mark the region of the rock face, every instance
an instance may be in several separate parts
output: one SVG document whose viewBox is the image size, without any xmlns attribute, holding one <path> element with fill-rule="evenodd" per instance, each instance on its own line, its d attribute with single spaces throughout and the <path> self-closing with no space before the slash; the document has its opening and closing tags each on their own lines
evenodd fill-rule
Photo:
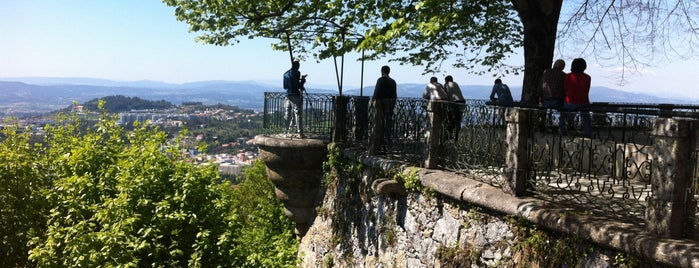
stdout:
<svg viewBox="0 0 699 268">
<path fill-rule="evenodd" d="M 324 140 L 310 139 L 294 139 L 281 136 L 273 136 L 259 135 L 255 138 L 260 154 L 259 158 L 266 164 L 268 176 L 275 186 L 275 196 L 285 204 L 285 214 L 296 223 L 296 233 L 297 237 L 303 237 L 307 231 L 315 216 L 314 206 L 318 200 L 318 196 L 321 195 L 322 164 L 327 154 L 327 144 Z"/>
</svg>

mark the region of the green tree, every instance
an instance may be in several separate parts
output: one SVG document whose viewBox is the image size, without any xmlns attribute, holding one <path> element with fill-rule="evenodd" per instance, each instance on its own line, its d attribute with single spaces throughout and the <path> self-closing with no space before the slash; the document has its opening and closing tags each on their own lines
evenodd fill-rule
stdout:
<svg viewBox="0 0 699 268">
<path fill-rule="evenodd" d="M 233 200 L 234 214 L 237 218 L 235 222 L 239 235 L 236 240 L 235 256 L 245 256 L 234 266 L 241 267 L 295 267 L 297 262 L 296 257 L 298 246 L 294 233 L 294 224 L 284 213 L 284 206 L 275 198 L 273 185 L 266 175 L 266 169 L 262 161 L 256 161 L 253 166 L 245 170 L 245 178 L 234 190 L 235 199 Z"/>
<path fill-rule="evenodd" d="M 550 67 L 556 47 L 566 48 L 565 55 L 594 56 L 596 60 L 618 59 L 624 67 L 638 68 L 656 61 L 657 56 L 666 56 L 674 51 L 676 56 L 685 56 L 697 45 L 699 30 L 696 14 L 697 2 L 684 0 L 666 1 L 650 1 L 642 0 L 620 1 L 584 0 L 566 2 L 567 10 L 573 11 L 561 20 L 563 0 L 525 0 L 453 1 L 439 0 L 405 1 L 394 0 L 382 1 L 338 1 L 334 0 L 284 1 L 277 0 L 257 1 L 245 0 L 220 1 L 162 0 L 167 4 L 174 7 L 177 18 L 190 24 L 192 31 L 201 33 L 197 40 L 206 43 L 220 45 L 234 44 L 245 38 L 262 37 L 280 38 L 280 42 L 273 46 L 277 49 L 292 49 L 303 56 L 311 51 L 320 59 L 342 55 L 349 51 L 366 50 L 368 59 L 387 57 L 405 64 L 424 65 L 426 73 L 439 71 L 443 62 L 479 74 L 490 73 L 495 76 L 520 71 L 522 67 L 506 65 L 502 62 L 520 47 L 524 50 L 524 71 L 522 101 L 534 102 L 538 99 L 537 91 L 543 70 Z M 556 44 L 557 39 L 567 44 Z M 557 31 L 562 24 L 564 31 Z"/>
<path fill-rule="evenodd" d="M 284 216 L 283 207 L 273 196 L 274 191 L 265 175 L 263 165 L 258 163 L 246 173 L 246 178 L 235 190 L 231 183 L 221 179 L 216 165 L 194 165 L 180 156 L 179 141 L 171 142 L 164 132 L 139 124 L 134 131 L 127 132 L 116 124 L 116 116 L 103 111 L 95 124 L 89 124 L 78 116 L 60 117 L 57 126 L 47 127 L 45 146 L 33 146 L 28 143 L 29 132 L 20 133 L 12 124 L 4 129 L 0 151 L 2 216 L 0 228 L 3 267 L 39 266 L 44 267 L 100 267 L 105 266 L 142 267 L 285 267 L 295 265 L 297 246 L 291 221 Z"/>
<path fill-rule="evenodd" d="M 43 165 L 39 160 L 41 147 L 30 143 L 31 129 L 26 129 L 20 132 L 17 126 L 17 121 L 7 119 L 0 135 L 3 139 L 0 145 L 0 267 L 28 267 L 27 254 L 30 248 L 28 244 L 32 238 L 42 236 L 45 229 L 46 216 L 49 205 L 42 191 L 48 188 L 50 182 L 41 172 Z"/>
</svg>

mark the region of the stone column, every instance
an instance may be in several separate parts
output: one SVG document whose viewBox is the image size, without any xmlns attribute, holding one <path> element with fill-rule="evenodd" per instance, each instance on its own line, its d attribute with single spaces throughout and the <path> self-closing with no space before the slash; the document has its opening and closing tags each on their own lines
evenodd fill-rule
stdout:
<svg viewBox="0 0 699 268">
<path fill-rule="evenodd" d="M 255 139 L 259 149 L 259 158 L 266 164 L 268 176 L 275 186 L 275 196 L 285 205 L 285 214 L 296 223 L 296 234 L 299 238 L 304 236 L 311 224 L 315 216 L 315 203 L 322 200 L 321 183 L 323 174 L 322 169 L 322 164 L 327 155 L 327 144 L 324 140 L 310 139 L 294 139 L 272 136 L 258 135 Z"/>
<path fill-rule="evenodd" d="M 440 165 L 441 158 L 440 156 L 443 152 L 443 135 L 442 131 L 444 127 L 443 125 L 445 121 L 447 108 L 446 108 L 447 102 L 435 101 L 429 101 L 428 105 L 428 109 L 430 124 L 429 129 L 428 146 L 425 161 L 425 168 L 434 169 Z"/>
<path fill-rule="evenodd" d="M 332 142 L 346 142 L 348 132 L 347 127 L 347 120 L 348 112 L 347 114 L 348 107 L 349 97 L 345 96 L 333 96 L 334 107 L 333 108 L 334 118 L 332 134 Z"/>
<path fill-rule="evenodd" d="M 689 221 L 690 217 L 694 217 L 695 204 L 690 189 L 694 167 L 696 160 L 692 156 L 696 146 L 696 137 L 697 133 L 695 120 L 664 118 L 659 118 L 654 122 L 653 137 L 655 142 L 656 160 L 653 164 L 651 183 L 652 194 L 647 203 L 646 214 L 646 220 L 648 231 L 662 237 L 678 238 L 682 236 L 682 230 Z"/>
<path fill-rule="evenodd" d="M 354 97 L 355 123 L 354 135 L 356 140 L 355 142 L 361 142 L 365 140 L 367 136 L 368 126 L 369 123 L 368 108 L 370 98 L 365 96 L 361 96 L 359 97 Z"/>
<path fill-rule="evenodd" d="M 534 114 L 534 110 L 519 108 L 507 108 L 505 113 L 507 129 L 506 141 L 507 147 L 505 164 L 506 166 L 503 174 L 504 178 L 503 191 L 516 196 L 523 196 L 527 189 L 527 179 L 530 167 L 528 151 L 529 147 L 528 143 L 532 136 L 533 128 L 536 124 L 530 124 L 530 117 Z"/>
</svg>

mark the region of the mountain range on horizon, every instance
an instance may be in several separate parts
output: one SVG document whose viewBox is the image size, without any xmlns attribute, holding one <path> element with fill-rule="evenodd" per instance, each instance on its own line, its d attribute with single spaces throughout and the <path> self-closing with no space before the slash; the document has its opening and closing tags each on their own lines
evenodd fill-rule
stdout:
<svg viewBox="0 0 699 268">
<path fill-rule="evenodd" d="M 225 81 L 221 80 L 201 81 L 177 84 L 146 80 L 136 81 L 117 81 L 105 79 L 86 78 L 25 77 L 23 78 L 0 78 L 0 114 L 10 115 L 28 113 L 45 113 L 65 108 L 75 102 L 81 103 L 101 97 L 120 95 L 156 101 L 163 100 L 179 105 L 183 102 L 197 101 L 206 104 L 225 104 L 247 109 L 262 110 L 264 105 L 264 92 L 283 91 L 280 85 L 275 85 L 274 81 Z M 604 87 L 591 87 L 590 96 L 592 102 L 698 104 L 699 100 L 679 97 L 675 98 L 623 91 Z M 461 85 L 464 97 L 468 99 L 488 99 L 492 85 Z M 421 97 L 425 84 L 406 83 L 398 85 L 398 97 Z M 306 88 L 308 93 L 338 94 L 337 90 L 322 86 L 308 84 Z M 343 95 L 360 95 L 360 88 L 343 89 Z M 521 86 L 510 86 L 516 101 L 521 94 Z M 361 95 L 370 96 L 373 92 L 373 84 L 365 87 Z"/>
</svg>

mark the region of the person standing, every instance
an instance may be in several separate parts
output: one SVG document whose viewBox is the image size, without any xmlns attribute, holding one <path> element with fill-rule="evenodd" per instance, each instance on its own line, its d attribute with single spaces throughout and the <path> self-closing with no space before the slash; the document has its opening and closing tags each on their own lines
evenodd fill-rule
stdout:
<svg viewBox="0 0 699 268">
<path fill-rule="evenodd" d="M 437 77 L 431 77 L 422 95 L 423 99 L 428 100 L 427 109 L 432 129 L 430 132 L 430 137 L 439 143 L 432 145 L 434 146 L 441 144 L 448 138 L 448 131 L 446 130 L 447 124 L 447 104 L 448 97 L 443 86 L 438 81 Z"/>
<path fill-rule="evenodd" d="M 513 103 L 513 99 L 509 88 L 506 84 L 502 83 L 502 80 L 498 78 L 494 81 L 494 85 L 491 91 L 489 99 L 493 102 L 497 104 L 502 104 L 509 105 Z M 502 107 L 495 107 L 495 111 L 497 116 L 493 118 L 493 124 L 497 126 L 505 126 L 505 109 Z"/>
<path fill-rule="evenodd" d="M 373 139 L 373 153 L 376 154 L 384 153 L 386 145 L 391 143 L 391 134 L 393 122 L 393 112 L 397 97 L 397 86 L 396 81 L 389 76 L 390 72 L 390 67 L 385 65 L 381 67 L 381 77 L 377 79 L 371 102 L 371 106 L 375 109 Z"/>
<path fill-rule="evenodd" d="M 303 100 L 302 95 L 305 90 L 304 85 L 305 79 L 301 77 L 299 61 L 293 61 L 291 69 L 285 72 L 283 76 L 283 85 L 286 90 L 286 112 L 285 117 L 287 129 L 286 131 L 288 134 L 294 124 L 296 125 L 296 131 L 301 138 L 305 138 L 302 132 L 303 127 L 302 122 L 302 118 Z"/>
<path fill-rule="evenodd" d="M 591 137 L 591 118 L 588 109 L 590 104 L 589 97 L 589 92 L 591 85 L 591 77 L 584 72 L 586 68 L 586 61 L 581 58 L 575 58 L 571 64 L 571 73 L 567 74 L 564 81 L 565 99 L 565 110 L 570 113 L 565 117 L 570 120 L 574 112 L 579 112 L 583 131 L 586 137 Z M 565 120 L 560 120 L 563 121 L 561 128 L 563 132 L 561 135 L 565 134 Z"/>
<path fill-rule="evenodd" d="M 513 103 L 513 99 L 511 93 L 511 92 L 507 84 L 502 83 L 502 80 L 498 78 L 494 81 L 494 85 L 491 92 L 490 96 L 490 100 L 496 103 L 501 104 L 511 104 Z"/>
<path fill-rule="evenodd" d="M 539 95 L 540 99 L 539 101 L 541 105 L 550 110 L 545 113 L 550 119 L 551 109 L 554 109 L 560 111 L 564 106 L 566 93 L 565 95 L 564 83 L 566 75 L 567 74 L 563 71 L 565 67 L 565 61 L 561 59 L 557 59 L 554 63 L 551 69 L 544 71 L 542 78 L 541 91 Z M 564 118 L 559 116 L 558 133 L 561 134 L 564 130 Z M 547 121 L 542 121 L 542 124 L 546 124 Z M 541 120 L 549 120 L 553 120 L 544 118 Z"/>
<path fill-rule="evenodd" d="M 431 77 L 429 83 L 428 83 L 422 96 L 425 99 L 434 101 L 437 100 L 447 100 L 447 95 L 443 86 L 439 83 L 437 78 L 435 77 Z"/>
<path fill-rule="evenodd" d="M 455 141 L 458 141 L 458 135 L 460 131 L 461 127 L 461 123 L 463 111 L 465 107 L 465 100 L 462 94 L 462 92 L 458 84 L 453 81 L 453 77 L 450 75 L 445 76 L 445 82 L 444 87 L 447 95 L 447 99 L 451 102 L 447 108 L 447 132 L 449 136 L 453 137 Z"/>
<path fill-rule="evenodd" d="M 551 69 L 544 71 L 542 81 L 540 98 L 540 103 L 544 106 L 550 109 L 559 109 L 564 105 L 565 99 L 565 93 L 564 84 L 566 73 L 563 71 L 565 67 L 565 61 L 561 59 L 557 59 L 554 63 Z"/>
</svg>

